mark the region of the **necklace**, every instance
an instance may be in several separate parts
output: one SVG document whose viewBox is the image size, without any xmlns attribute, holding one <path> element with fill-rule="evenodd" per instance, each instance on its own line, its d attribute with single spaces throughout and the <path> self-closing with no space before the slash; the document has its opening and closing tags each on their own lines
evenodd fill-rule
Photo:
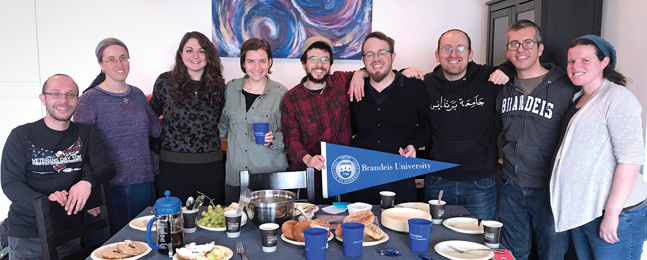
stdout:
<svg viewBox="0 0 647 260">
<path fill-rule="evenodd" d="M 200 85 L 199 84 L 195 84 L 193 87 L 194 91 L 194 95 L 197 95 L 198 94 L 197 90 L 199 89 Z"/>
</svg>

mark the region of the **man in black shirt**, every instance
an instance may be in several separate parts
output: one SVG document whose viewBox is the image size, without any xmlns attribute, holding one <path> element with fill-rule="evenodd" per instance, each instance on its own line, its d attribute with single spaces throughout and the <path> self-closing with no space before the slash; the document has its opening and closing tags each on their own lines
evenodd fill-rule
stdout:
<svg viewBox="0 0 647 260">
<path fill-rule="evenodd" d="M 76 84 L 68 75 L 58 74 L 46 79 L 39 97 L 46 110 L 46 115 L 43 119 L 17 127 L 10 134 L 6 142 L 2 155 L 0 175 L 3 192 L 12 202 L 8 215 L 8 238 L 10 259 L 38 259 L 42 257 L 34 209 L 34 201 L 45 196 L 61 205 L 61 208 L 52 208 L 52 217 L 55 229 L 62 230 L 81 223 L 83 215 L 77 213 L 82 212 L 93 186 L 108 181 L 114 177 L 115 171 L 97 133 L 93 127 L 69 121 L 76 110 L 79 92 Z M 61 256 L 71 253 L 78 246 L 79 240 L 74 240 L 59 247 L 58 251 Z M 85 161 L 93 170 L 84 177 L 80 172 Z"/>
<path fill-rule="evenodd" d="M 394 47 L 394 40 L 380 32 L 373 32 L 367 36 L 362 47 L 364 65 L 370 77 L 365 80 L 366 95 L 361 101 L 351 102 L 351 124 L 354 137 L 351 145 L 361 148 L 398 154 L 408 157 L 415 157 L 418 148 L 425 145 L 429 139 L 430 127 L 428 115 L 429 100 L 423 81 L 407 78 L 391 68 L 395 58 Z M 348 201 L 360 201 L 372 204 L 380 204 L 379 191 L 386 190 L 396 192 L 395 203 L 417 201 L 417 193 L 414 179 L 410 178 L 342 195 Z"/>
</svg>

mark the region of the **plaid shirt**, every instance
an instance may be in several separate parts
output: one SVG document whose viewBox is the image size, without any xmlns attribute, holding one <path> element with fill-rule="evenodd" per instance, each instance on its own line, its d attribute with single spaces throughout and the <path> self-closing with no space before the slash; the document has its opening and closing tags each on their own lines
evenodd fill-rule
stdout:
<svg viewBox="0 0 647 260">
<path fill-rule="evenodd" d="M 305 88 L 304 83 L 308 78 L 303 78 L 300 84 L 288 91 L 283 98 L 281 106 L 282 120 L 282 132 L 290 166 L 290 170 L 305 170 L 306 166 L 302 161 L 303 157 L 309 154 L 313 156 L 321 153 L 321 141 L 334 144 L 349 145 L 351 140 L 351 131 L 349 101 L 348 91 L 353 72 L 335 72 L 327 78 L 325 90 L 320 94 L 315 94 Z"/>
</svg>

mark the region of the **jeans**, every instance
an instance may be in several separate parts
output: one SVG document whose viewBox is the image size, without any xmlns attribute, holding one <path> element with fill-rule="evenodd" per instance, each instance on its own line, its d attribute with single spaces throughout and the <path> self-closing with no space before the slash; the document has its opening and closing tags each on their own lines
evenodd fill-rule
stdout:
<svg viewBox="0 0 647 260">
<path fill-rule="evenodd" d="M 111 186 L 110 188 L 115 226 L 116 230 L 120 230 L 145 209 L 145 208 L 154 204 L 156 199 L 154 185 L 152 181 L 142 183 L 119 186 Z"/>
<path fill-rule="evenodd" d="M 425 176 L 424 195 L 425 202 L 437 199 L 439 193 L 442 189 L 444 191 L 442 199 L 449 205 L 460 205 L 467 209 L 474 217 L 487 220 L 493 220 L 495 216 L 496 204 L 496 192 L 495 177 L 492 176 L 473 181 L 453 181 L 429 174 Z"/>
<path fill-rule="evenodd" d="M 41 242 L 39 238 L 32 238 L 12 237 L 8 236 L 9 256 L 9 260 L 25 260 L 42 259 Z M 57 247 L 58 256 L 61 258 L 75 253 L 81 249 L 80 244 L 80 237 L 72 240 Z"/>
<path fill-rule="evenodd" d="M 647 227 L 647 208 L 641 208 L 620 213 L 617 231 L 617 236 L 620 241 L 613 244 L 608 243 L 600 238 L 599 233 L 599 228 L 603 217 L 599 217 L 579 227 L 572 229 L 571 232 L 578 259 L 617 259 L 636 260 L 641 259 L 641 255 L 643 250 L 643 245 L 646 239 Z"/>
<path fill-rule="evenodd" d="M 549 193 L 549 189 L 535 188 L 526 188 L 520 187 L 507 178 L 505 171 L 501 176 L 501 183 L 499 191 L 498 203 L 499 217 L 503 225 L 501 236 L 501 241 L 504 247 L 510 249 L 514 257 L 518 260 L 527 260 L 530 253 L 533 233 L 537 246 L 537 252 L 540 259 L 554 260 L 555 259 L 563 259 L 568 247 L 568 242 L 569 236 L 568 232 L 555 232 L 555 225 L 550 204 Z"/>
</svg>

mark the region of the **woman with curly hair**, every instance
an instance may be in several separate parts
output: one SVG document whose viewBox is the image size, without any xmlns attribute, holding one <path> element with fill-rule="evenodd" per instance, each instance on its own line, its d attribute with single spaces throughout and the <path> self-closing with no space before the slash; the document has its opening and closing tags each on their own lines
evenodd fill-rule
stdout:
<svg viewBox="0 0 647 260">
<path fill-rule="evenodd" d="M 224 204 L 224 167 L 218 128 L 218 124 L 224 104 L 225 83 L 222 74 L 221 60 L 211 41 L 202 33 L 193 31 L 185 34 L 180 43 L 172 70 L 161 74 L 155 82 L 150 105 L 154 112 L 163 116 L 158 186 L 158 197 L 162 197 L 165 190 L 170 190 L 173 195 L 184 201 L 190 196 L 195 196 L 198 191 L 208 195 L 215 203 Z"/>
</svg>

